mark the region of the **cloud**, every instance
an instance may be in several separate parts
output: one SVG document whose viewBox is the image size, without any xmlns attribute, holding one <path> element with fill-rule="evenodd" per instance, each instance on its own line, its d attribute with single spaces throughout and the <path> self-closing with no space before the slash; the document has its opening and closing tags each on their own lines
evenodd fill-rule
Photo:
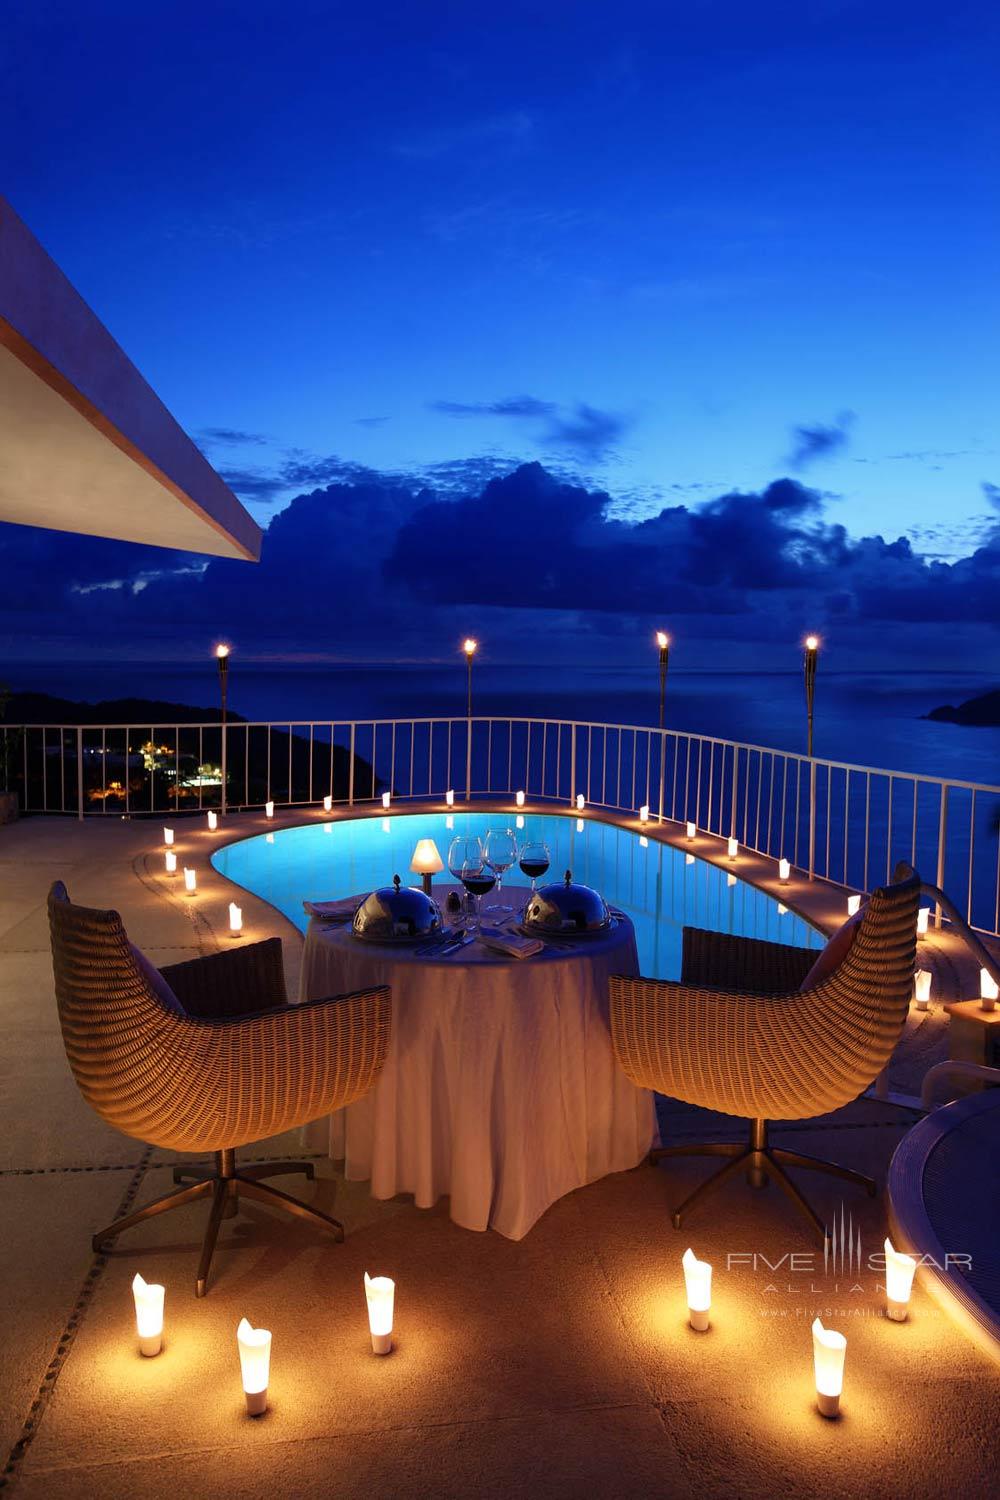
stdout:
<svg viewBox="0 0 1000 1500">
<path fill-rule="evenodd" d="M 489 402 L 462 402 L 439 400 L 428 403 L 430 410 L 455 418 L 498 417 L 535 424 L 539 446 L 566 450 L 582 460 L 597 461 L 607 457 L 616 443 L 633 425 L 634 418 L 580 402 L 571 407 L 560 407 L 557 403 L 528 395 L 520 395 Z"/>
<path fill-rule="evenodd" d="M 793 469 L 800 470 L 817 460 L 831 455 L 847 445 L 849 438 L 849 429 L 854 420 L 854 414 L 847 410 L 838 416 L 832 425 L 819 424 L 801 425 L 792 428 L 793 445 L 788 461 Z"/>
<path fill-rule="evenodd" d="M 265 435 L 226 427 L 208 427 L 200 430 L 197 435 L 200 442 L 212 445 L 251 445 L 258 446 L 267 445 L 269 440 Z"/>
<path fill-rule="evenodd" d="M 382 425 L 391 419 L 386 415 L 376 415 L 359 417 L 354 419 L 354 424 L 366 427 L 374 427 Z"/>
</svg>

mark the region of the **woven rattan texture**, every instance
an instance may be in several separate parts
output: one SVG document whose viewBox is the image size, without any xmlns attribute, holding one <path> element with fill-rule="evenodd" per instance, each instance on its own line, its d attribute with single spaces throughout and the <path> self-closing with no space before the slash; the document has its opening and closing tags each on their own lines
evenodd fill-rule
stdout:
<svg viewBox="0 0 1000 1500">
<path fill-rule="evenodd" d="M 913 984 L 919 880 L 912 872 L 892 885 L 872 892 L 853 944 L 841 965 L 815 988 L 767 994 L 747 993 L 744 987 L 719 989 L 670 982 L 616 977 L 611 978 L 611 1026 L 614 1049 L 620 1066 L 634 1083 L 680 1100 L 744 1118 L 798 1119 L 826 1113 L 856 1098 L 888 1062 L 905 1021 Z"/>
<path fill-rule="evenodd" d="M 273 952 L 270 948 L 256 967 L 267 982 L 254 1003 L 255 944 L 240 951 L 238 986 L 244 1003 L 264 1013 L 225 1019 L 207 1019 L 169 1011 L 156 999 L 134 961 L 119 913 L 73 906 L 62 883 L 55 883 L 48 897 L 56 996 L 67 1057 L 81 1093 L 99 1115 L 121 1132 L 163 1148 L 187 1152 L 220 1150 L 258 1141 L 329 1113 L 364 1095 L 374 1084 L 384 1064 L 389 1040 L 391 1005 L 388 987 L 273 1010 Z M 233 977 L 235 954 L 201 958 L 200 988 L 215 964 L 223 984 Z"/>
</svg>

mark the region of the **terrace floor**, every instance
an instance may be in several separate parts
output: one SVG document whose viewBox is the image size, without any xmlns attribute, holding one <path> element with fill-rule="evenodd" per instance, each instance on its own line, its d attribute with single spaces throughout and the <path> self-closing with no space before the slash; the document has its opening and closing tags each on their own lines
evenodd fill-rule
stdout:
<svg viewBox="0 0 1000 1500">
<path fill-rule="evenodd" d="M 76 901 L 121 909 L 132 939 L 159 965 L 219 947 L 229 890 L 208 864 L 209 836 L 190 825 L 198 851 L 199 896 L 187 900 L 162 875 L 158 824 L 31 819 L 0 831 L 0 1223 L 4 1296 L 0 1309 L 0 1458 L 12 1454 L 0 1484 L 22 1497 L 141 1497 L 183 1488 L 190 1496 L 326 1495 L 545 1496 L 976 1496 L 990 1494 L 998 1457 L 996 1369 L 917 1284 L 907 1323 L 886 1322 L 877 1275 L 828 1276 L 793 1208 L 775 1192 L 731 1183 L 676 1234 L 667 1210 L 705 1175 L 705 1164 L 680 1160 L 611 1177 L 559 1201 L 522 1242 L 467 1232 L 449 1222 L 446 1203 L 422 1212 L 404 1197 L 380 1204 L 323 1159 L 301 1193 L 346 1222 L 343 1246 L 251 1205 L 223 1225 L 208 1298 L 195 1300 L 192 1279 L 206 1211 L 196 1205 L 125 1234 L 108 1257 L 90 1253 L 90 1233 L 130 1204 L 167 1190 L 168 1158 L 108 1129 L 80 1099 L 65 1062 L 52 992 L 45 900 L 50 880 L 63 877 Z M 867 1097 L 831 1117 L 781 1128 L 796 1146 L 883 1175 L 914 1113 Z M 842 1419 L 828 1423 L 815 1410 L 809 1325 L 817 1311 L 849 1337 Z M 274 1331 L 269 1413 L 255 1422 L 244 1415 L 234 1331 L 242 1315 Z M 136 1271 L 167 1284 L 166 1348 L 147 1361 L 136 1353 L 130 1281 Z M 362 1281 L 365 1269 L 397 1279 L 397 1349 L 385 1360 L 370 1355 Z M 885 1203 L 819 1178 L 806 1186 L 822 1210 L 852 1213 L 866 1254 L 882 1247 Z M 940 1003 L 909 1026 L 891 1082 L 911 1093 L 925 1062 L 944 1050 Z M 679 1256 L 689 1243 L 715 1266 L 711 1331 L 688 1329 Z M 243 895 L 247 938 L 281 934 L 294 995 L 302 939 L 270 906 Z M 941 998 L 968 993 L 968 973 L 945 935 L 932 935 L 922 956 Z M 735 1134 L 733 1122 L 661 1101 L 665 1137 Z M 831 926 L 844 908 L 839 891 L 782 889 L 780 898 Z M 262 1158 L 300 1154 L 288 1138 L 264 1142 L 243 1155 Z M 260 820 L 247 815 L 229 824 L 253 833 Z"/>
</svg>

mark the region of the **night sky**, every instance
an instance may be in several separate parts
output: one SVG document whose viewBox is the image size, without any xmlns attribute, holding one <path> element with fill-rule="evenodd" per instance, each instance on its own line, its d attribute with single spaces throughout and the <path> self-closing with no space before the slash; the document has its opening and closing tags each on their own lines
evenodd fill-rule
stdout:
<svg viewBox="0 0 1000 1500">
<path fill-rule="evenodd" d="M 651 627 L 666 624 L 690 665 L 777 663 L 810 627 L 838 645 L 844 665 L 995 663 L 1000 612 L 1000 467 L 998 347 L 1000 12 L 993 3 L 795 2 L 454 4 L 72 3 L 7 0 L 0 63 L 1 190 L 269 533 L 260 569 L 0 526 L 0 638 L 9 657 L 43 657 L 69 648 L 196 653 L 220 630 L 250 652 L 381 658 L 448 655 L 470 618 L 500 658 L 516 659 L 544 621 L 552 651 L 606 661 L 647 649 Z"/>
</svg>

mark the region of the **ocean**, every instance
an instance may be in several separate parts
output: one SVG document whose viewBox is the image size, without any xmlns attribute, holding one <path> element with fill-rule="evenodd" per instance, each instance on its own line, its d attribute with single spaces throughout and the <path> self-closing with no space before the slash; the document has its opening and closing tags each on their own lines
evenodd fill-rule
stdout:
<svg viewBox="0 0 1000 1500">
<path fill-rule="evenodd" d="M 860 764 L 996 785 L 1000 784 L 1000 728 L 973 728 L 929 721 L 921 717 L 937 705 L 960 702 L 997 686 L 997 680 L 980 673 L 885 672 L 824 674 L 821 666 L 816 692 L 815 755 Z M 248 719 L 280 722 L 454 716 L 465 714 L 465 665 L 281 665 L 241 662 L 234 656 L 229 675 L 229 707 Z M 658 714 L 658 679 L 655 661 L 647 671 L 597 666 L 547 668 L 477 664 L 474 675 L 474 714 L 481 716 L 575 719 L 595 723 L 654 724 Z M 805 710 L 802 677 L 798 672 L 758 674 L 673 671 L 667 685 L 666 727 L 786 750 L 805 750 Z M 43 691 L 78 701 L 139 696 L 211 708 L 218 702 L 214 665 L 132 662 L 113 664 L 6 664 L 3 674 L 13 689 Z"/>
</svg>

